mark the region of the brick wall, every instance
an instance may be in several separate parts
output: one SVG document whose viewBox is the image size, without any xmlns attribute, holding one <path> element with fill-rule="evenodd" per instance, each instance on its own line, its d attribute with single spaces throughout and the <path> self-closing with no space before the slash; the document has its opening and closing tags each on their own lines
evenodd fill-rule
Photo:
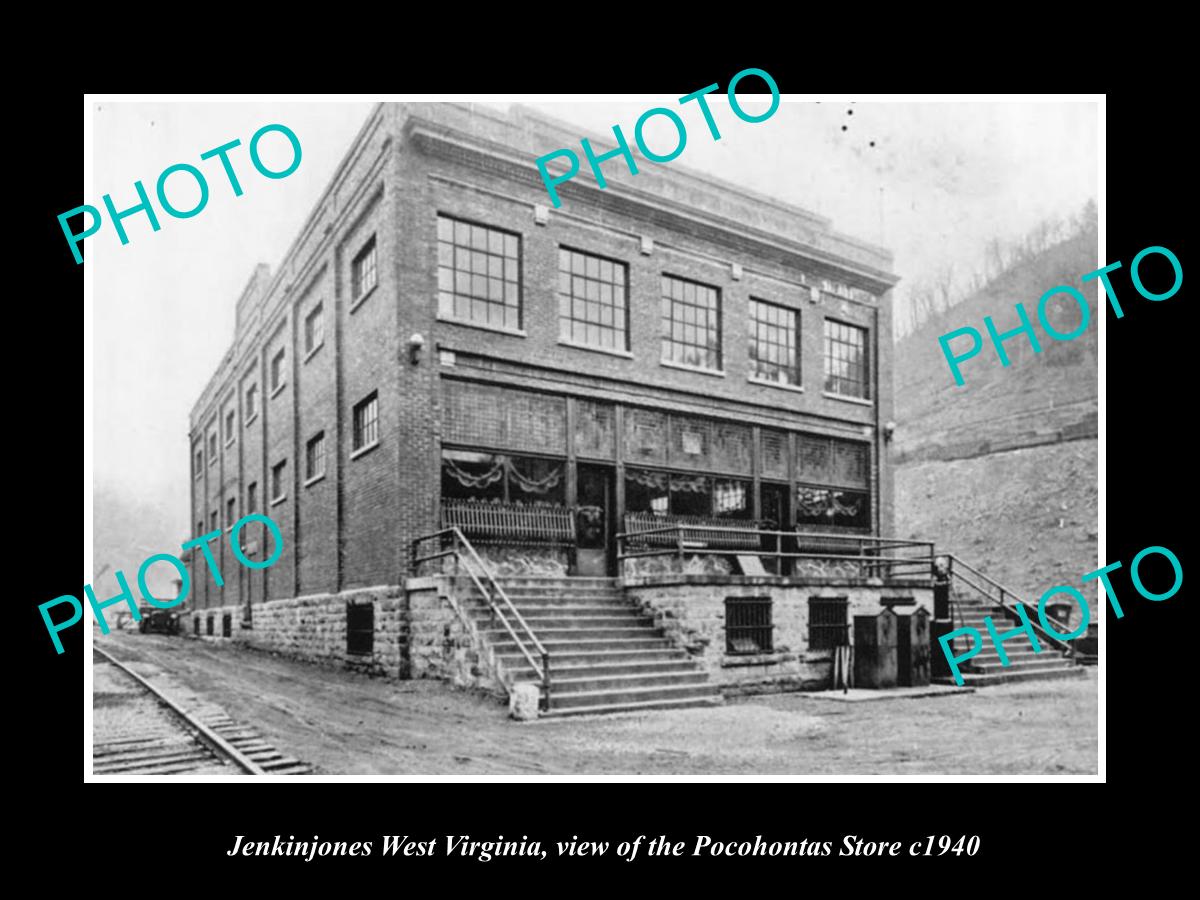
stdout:
<svg viewBox="0 0 1200 900">
<path fill-rule="evenodd" d="M 849 600 L 850 639 L 853 643 L 853 616 L 880 612 L 883 597 L 912 597 L 932 613 L 932 588 L 895 583 L 873 583 L 864 579 L 813 579 L 707 575 L 703 576 L 665 576 L 625 579 L 625 594 L 650 614 L 677 646 L 687 648 L 693 659 L 701 663 L 726 693 L 780 689 L 821 689 L 830 686 L 832 674 L 832 650 L 809 650 L 808 620 L 809 598 L 846 596 Z M 725 598 L 767 596 L 772 597 L 773 652 L 753 655 L 726 653 Z"/>
</svg>

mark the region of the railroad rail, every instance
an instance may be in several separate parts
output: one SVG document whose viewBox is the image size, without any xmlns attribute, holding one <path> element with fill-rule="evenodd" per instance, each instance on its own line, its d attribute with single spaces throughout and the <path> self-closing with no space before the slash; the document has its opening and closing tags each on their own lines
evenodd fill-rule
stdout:
<svg viewBox="0 0 1200 900">
<path fill-rule="evenodd" d="M 94 693 L 93 698 L 93 775 L 243 775 L 310 774 L 311 766 L 280 753 L 251 728 L 233 721 L 218 708 L 187 709 L 105 650 L 93 646 Z"/>
</svg>

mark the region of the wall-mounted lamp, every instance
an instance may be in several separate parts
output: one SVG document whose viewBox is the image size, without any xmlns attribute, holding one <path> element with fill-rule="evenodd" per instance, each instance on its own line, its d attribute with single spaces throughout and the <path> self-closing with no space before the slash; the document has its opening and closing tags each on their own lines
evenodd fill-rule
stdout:
<svg viewBox="0 0 1200 900">
<path fill-rule="evenodd" d="M 883 427 L 883 433 L 885 442 L 890 442 L 892 439 L 897 426 L 894 421 L 888 421 Z"/>
<path fill-rule="evenodd" d="M 419 333 L 414 333 L 409 340 L 409 354 L 411 364 L 416 365 L 419 363 L 421 353 L 425 345 L 425 338 Z"/>
</svg>

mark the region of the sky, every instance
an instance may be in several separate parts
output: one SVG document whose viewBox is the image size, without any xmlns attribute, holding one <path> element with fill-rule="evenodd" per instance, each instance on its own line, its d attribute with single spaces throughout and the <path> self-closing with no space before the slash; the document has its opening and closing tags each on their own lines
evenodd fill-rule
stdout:
<svg viewBox="0 0 1200 900">
<path fill-rule="evenodd" d="M 156 233 L 141 212 L 124 219 L 130 243 L 122 246 L 109 220 L 84 246 L 93 281 L 94 482 L 166 508 L 184 536 L 188 525 L 188 413 L 233 339 L 235 303 L 258 261 L 278 267 L 374 103 L 212 102 L 93 102 L 93 194 L 83 201 L 99 208 L 107 192 L 119 211 L 138 203 L 133 183 L 139 179 L 152 196 L 160 172 L 175 163 L 190 163 L 205 172 L 210 192 L 207 206 L 191 219 L 170 218 L 154 199 L 161 227 Z M 1097 110 L 1092 103 L 875 103 L 783 101 L 775 114 L 759 124 L 738 120 L 720 94 L 709 100 L 722 137 L 714 142 L 697 110 L 680 112 L 687 127 L 687 146 L 671 165 L 708 173 L 829 217 L 835 230 L 889 248 L 901 282 L 896 291 L 897 318 L 906 304 L 905 288 L 950 262 L 962 273 L 981 267 L 984 243 L 991 237 L 1018 238 L 1046 216 L 1068 217 L 1097 194 Z M 617 101 L 523 102 L 589 132 L 608 135 L 616 123 L 630 139 L 639 114 L 653 106 L 676 106 L 678 93 Z M 246 154 L 251 135 L 266 123 L 285 123 L 300 139 L 303 159 L 293 175 L 273 180 L 258 175 Z M 242 144 L 229 153 L 244 193 L 235 197 L 216 160 L 201 162 L 199 154 L 236 139 Z M 200 191 L 186 173 L 168 179 L 168 198 L 181 210 L 195 206 Z M 281 170 L 291 159 L 288 141 L 275 132 L 259 144 L 265 166 Z M 645 130 L 646 145 L 661 154 L 674 145 L 674 128 L 660 115 Z M 765 109 L 766 101 L 746 100 L 750 115 Z"/>
</svg>

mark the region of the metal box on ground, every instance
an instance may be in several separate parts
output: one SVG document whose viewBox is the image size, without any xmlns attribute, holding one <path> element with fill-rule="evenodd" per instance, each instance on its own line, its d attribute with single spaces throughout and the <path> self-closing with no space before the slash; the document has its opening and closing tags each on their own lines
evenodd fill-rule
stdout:
<svg viewBox="0 0 1200 900">
<path fill-rule="evenodd" d="M 856 687 L 869 688 L 884 688 L 897 686 L 897 649 L 898 615 L 894 610 L 885 608 L 876 614 L 854 616 L 854 679 Z"/>
</svg>

